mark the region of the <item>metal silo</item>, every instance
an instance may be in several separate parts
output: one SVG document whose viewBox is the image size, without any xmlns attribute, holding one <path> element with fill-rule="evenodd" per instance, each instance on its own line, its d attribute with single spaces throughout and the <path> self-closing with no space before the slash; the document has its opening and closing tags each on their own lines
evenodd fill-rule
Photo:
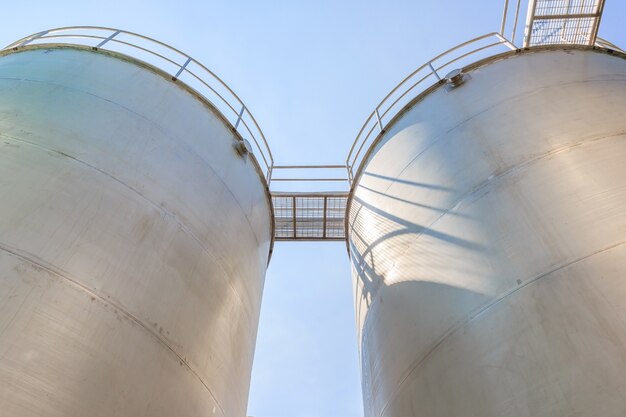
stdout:
<svg viewBox="0 0 626 417">
<path fill-rule="evenodd" d="M 264 277 L 272 242 L 271 203 L 262 165 L 269 151 L 258 160 L 248 152 L 255 137 L 263 147 L 262 133 L 237 96 L 206 68 L 173 48 L 134 33 L 99 28 L 67 28 L 33 35 L 0 52 L 0 330 L 0 416 L 244 416 Z M 167 65 L 154 66 L 153 58 Z"/>
<path fill-rule="evenodd" d="M 626 54 L 594 47 L 553 45 L 512 51 L 487 57 L 445 77 L 437 74 L 437 64 L 429 63 L 424 67 L 440 79 L 395 113 L 376 109 L 369 121 L 376 137 L 354 177 L 347 222 L 352 265 L 366 415 L 378 417 L 620 416 L 626 411 L 626 262 Z M 364 143 L 353 148 L 364 153 Z M 393 115 L 388 124 L 379 120 Z"/>
</svg>

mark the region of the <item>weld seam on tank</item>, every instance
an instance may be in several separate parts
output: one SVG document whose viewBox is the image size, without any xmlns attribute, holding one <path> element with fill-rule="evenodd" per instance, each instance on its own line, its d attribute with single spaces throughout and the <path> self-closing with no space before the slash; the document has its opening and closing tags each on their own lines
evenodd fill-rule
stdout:
<svg viewBox="0 0 626 417">
<path fill-rule="evenodd" d="M 416 235 L 415 240 L 418 240 L 423 235 L 425 230 L 432 229 L 434 225 L 438 222 L 453 210 L 459 207 L 466 199 L 479 192 L 491 184 L 502 180 L 517 171 L 536 162 L 562 152 L 566 152 L 571 149 L 592 144 L 606 140 L 619 139 L 626 135 L 626 131 L 621 133 L 590 138 L 568 145 L 553 149 L 545 153 L 538 155 L 514 165 L 496 175 L 494 175 L 463 194 L 447 209 L 434 219 L 430 224 L 423 226 L 420 233 Z M 354 223 L 358 220 L 360 210 L 367 207 L 363 204 L 360 204 L 353 221 L 350 227 L 350 237 L 354 232 Z M 360 256 L 365 257 L 370 253 L 374 244 L 370 244 Z M 398 259 L 402 258 L 413 246 L 413 244 L 409 244 L 400 255 Z M 397 260 L 391 266 L 390 271 L 396 270 Z M 348 239 L 352 246 L 351 239 Z"/>
<path fill-rule="evenodd" d="M 78 163 L 94 170 L 117 182 L 135 193 L 153 206 L 153 208 L 165 215 L 173 219 L 180 229 L 194 240 L 206 255 L 221 269 L 223 273 L 227 273 L 222 265 L 218 258 L 214 256 L 204 244 L 199 237 L 196 236 L 191 229 L 181 222 L 177 216 L 167 210 L 162 206 L 157 204 L 144 195 L 139 191 L 103 170 L 77 158 L 60 151 L 42 146 L 28 141 L 0 133 L 1 137 L 27 144 L 48 152 L 53 152 L 70 159 Z M 238 299 L 242 305 L 245 305 L 244 301 L 238 291 L 233 287 L 232 283 L 228 280 L 228 285 L 232 291 L 236 294 Z M 253 234 L 256 239 L 256 233 Z M 248 315 L 247 309 L 245 314 Z M 242 208 L 242 213 L 245 213 Z"/>
<path fill-rule="evenodd" d="M 152 126 L 156 127 L 158 131 L 162 133 L 174 142 L 179 143 L 176 139 L 169 137 L 159 124 L 139 113 L 127 107 L 98 95 L 82 90 L 72 88 L 62 84 L 41 81 L 37 80 L 8 77 L 0 77 L 1 80 L 36 83 L 40 84 L 56 86 L 73 92 L 84 94 L 111 104 L 140 117 Z M 232 192 L 221 176 L 214 169 L 210 164 L 206 164 L 207 167 L 224 186 L 224 187 L 236 202 L 241 209 L 255 237 L 257 244 L 259 243 L 259 238 L 249 220 L 247 215 L 240 202 Z M 202 157 L 191 148 L 187 147 L 186 149 L 202 160 L 206 162 Z M 262 181 L 263 188 L 266 188 L 266 184 Z M 115 178 L 111 176 L 111 178 L 119 182 L 122 182 Z M 69 155 L 62 153 L 60 154 L 73 158 Z M 59 152 L 52 149 L 48 149 L 54 152 Z M 20 141 L 22 139 L 13 138 Z M 97 168 L 92 166 L 95 169 L 100 170 Z"/>
<path fill-rule="evenodd" d="M 145 116 L 135 111 L 130 108 L 101 96 L 87 91 L 78 89 L 63 84 L 53 83 L 55 82 L 37 80 L 25 78 L 5 77 L 0 77 L 0 80 L 23 82 L 40 84 L 53 86 L 58 87 L 65 90 L 84 94 L 89 96 L 103 101 L 118 107 L 127 111 L 132 114 L 137 116 L 155 126 L 160 132 L 165 133 L 161 128 L 161 127 Z"/>
<path fill-rule="evenodd" d="M 560 88 L 567 86 L 581 84 L 587 84 L 599 82 L 626 82 L 626 78 L 617 79 L 613 78 L 607 79 L 599 78 L 599 79 L 580 81 L 575 81 L 551 85 L 538 88 L 534 90 L 506 98 L 500 101 L 495 104 L 485 108 L 479 112 L 459 122 L 446 131 L 437 136 L 433 137 L 431 142 L 411 160 L 407 164 L 398 174 L 399 176 L 416 160 L 425 152 L 440 141 L 444 137 L 466 123 L 489 111 L 499 107 L 506 103 L 513 102 L 521 98 L 529 97 L 547 89 Z M 384 190 L 386 191 L 393 185 L 391 184 Z M 408 112 L 413 106 L 407 108 Z"/>
<path fill-rule="evenodd" d="M 507 176 L 526 166 L 531 165 L 535 162 L 565 151 L 582 146 L 605 140 L 618 139 L 626 135 L 626 131 L 614 134 L 601 136 L 586 139 L 576 143 L 553 149 L 545 153 L 526 160 L 514 165 L 499 173 L 492 176 L 486 180 L 480 183 L 473 188 L 464 193 L 430 223 L 422 228 L 422 230 L 431 229 L 439 220 L 447 215 L 451 211 L 457 208 L 462 204 L 464 200 L 491 184 L 503 179 Z M 353 222 L 350 225 L 350 234 L 354 233 L 354 223 L 357 219 L 361 210 L 367 206 L 361 204 L 355 213 Z M 365 256 L 371 251 L 368 247 L 360 256 Z M 402 254 L 403 256 L 411 246 L 408 246 Z M 417 235 L 416 239 L 423 235 L 423 232 Z M 407 165 L 402 172 L 409 166 Z M 392 266 L 391 270 L 395 269 Z M 385 190 L 388 191 L 390 187 Z"/>
<path fill-rule="evenodd" d="M 438 216 L 429 224 L 421 229 L 424 230 L 429 230 L 444 217 L 452 211 L 462 205 L 465 200 L 475 194 L 481 191 L 488 186 L 502 180 L 512 174 L 523 168 L 531 165 L 541 160 L 560 153 L 565 152 L 578 147 L 582 147 L 606 140 L 619 139 L 626 135 L 626 131 L 615 134 L 589 138 L 576 143 L 553 149 L 543 154 L 534 157 L 511 166 L 498 174 L 494 174 L 490 177 L 462 195 L 447 209 Z M 407 251 L 412 248 L 412 244 L 407 246 L 401 254 L 399 258 L 405 255 Z M 369 247 L 363 252 L 362 256 L 367 255 L 370 251 Z M 390 272 L 394 270 L 397 264 L 396 260 L 390 269 Z M 424 233 L 420 232 L 415 239 L 419 239 Z M 361 205 L 360 209 L 365 206 Z"/>
<path fill-rule="evenodd" d="M 120 184 L 146 201 L 158 211 L 167 216 L 173 219 L 178 226 L 198 243 L 203 250 L 208 253 L 208 249 L 204 245 L 201 239 L 192 231 L 190 226 L 185 225 L 175 214 L 169 211 L 163 206 L 150 199 L 138 190 L 130 185 L 121 180 L 109 173 L 80 159 L 66 153 L 55 149 L 45 147 L 35 143 L 19 138 L 0 133 L 0 137 L 2 137 L 22 143 L 24 143 L 48 152 L 52 152 L 64 157 L 68 158 L 78 163 L 96 171 Z M 245 212 L 238 202 L 239 207 L 246 218 Z M 257 243 L 259 243 L 256 234 L 252 231 Z M 248 222 L 252 230 L 252 225 Z"/>
<path fill-rule="evenodd" d="M 186 359 L 182 356 L 157 333 L 135 316 L 119 305 L 112 301 L 107 299 L 70 276 L 67 272 L 62 271 L 31 253 L 25 252 L 16 248 L 12 248 L 0 243 L 0 250 L 12 256 L 37 268 L 46 271 L 50 275 L 56 276 L 62 282 L 84 292 L 89 296 L 97 299 L 102 303 L 109 306 L 125 315 L 129 321 L 134 323 L 144 330 L 171 353 L 175 356 L 177 360 L 180 364 L 184 364 L 188 371 L 192 373 L 202 384 L 220 410 L 222 415 L 226 415 L 221 405 L 201 376 L 191 366 Z"/>
<path fill-rule="evenodd" d="M 47 152 L 52 152 L 64 157 L 68 158 L 78 163 L 96 171 L 120 184 L 146 201 L 155 209 L 164 215 L 172 218 L 182 231 L 189 235 L 194 240 L 195 240 L 205 253 L 212 257 L 213 260 L 218 260 L 212 256 L 212 255 L 205 246 L 200 238 L 192 231 L 190 227 L 186 225 L 173 213 L 169 211 L 163 206 L 158 204 L 150 199 L 132 186 L 117 178 L 111 174 L 97 167 L 64 152 L 42 146 L 38 144 L 19 138 L 0 133 L 0 137 L 26 144 L 36 148 L 38 148 Z M 246 218 L 243 208 L 238 204 Z M 252 232 L 256 240 L 257 238 L 256 233 Z M 253 227 L 249 224 L 251 228 Z M 259 243 L 257 239 L 257 244 Z"/>
<path fill-rule="evenodd" d="M 395 399 L 399 393 L 400 389 L 413 373 L 420 368 L 422 364 L 444 344 L 447 339 L 476 318 L 484 313 L 510 296 L 538 281 L 560 270 L 571 266 L 588 259 L 596 255 L 609 251 L 626 244 L 626 241 L 621 241 L 559 265 L 545 272 L 539 274 L 525 281 L 513 288 L 495 297 L 488 303 L 478 308 L 463 319 L 459 321 L 449 328 L 428 350 L 425 355 L 418 360 L 405 371 L 406 375 L 399 382 L 378 417 L 383 417 L 387 408 Z"/>
</svg>

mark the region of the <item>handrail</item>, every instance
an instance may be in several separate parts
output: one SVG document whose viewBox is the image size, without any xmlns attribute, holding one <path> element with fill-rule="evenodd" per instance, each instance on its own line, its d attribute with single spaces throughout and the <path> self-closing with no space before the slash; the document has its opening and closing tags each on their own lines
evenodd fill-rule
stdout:
<svg viewBox="0 0 626 417">
<path fill-rule="evenodd" d="M 274 162 L 272 154 L 266 138 L 254 117 L 240 98 L 220 77 L 192 57 L 175 48 L 155 39 L 136 33 L 107 27 L 91 26 L 67 26 L 43 31 L 27 36 L 12 43 L 3 49 L 16 49 L 31 44 L 62 44 L 88 46 L 95 50 L 102 49 L 120 53 L 139 59 L 142 53 L 152 59 L 145 62 L 171 75 L 174 82 L 184 77 L 181 81 L 211 103 L 230 125 L 243 139 L 246 135 L 254 144 L 253 154 L 259 163 L 263 163 L 262 170 L 269 185 Z M 195 67 L 195 73 L 190 67 Z M 169 72 L 166 67 L 170 66 Z"/>
<path fill-rule="evenodd" d="M 307 192 L 311 192 L 311 187 L 316 187 L 312 183 L 324 184 L 329 188 L 335 188 L 337 183 L 343 183 L 341 188 L 345 188 L 342 192 L 347 193 L 350 187 L 350 183 L 348 177 L 344 176 L 348 168 L 344 165 L 274 165 L 271 181 L 273 185 L 280 183 L 298 183 L 303 185 L 309 183 L 309 187 L 304 187 Z M 273 188 L 271 190 L 273 194 L 279 192 Z M 334 186 L 330 185 L 333 182 Z"/>
<path fill-rule="evenodd" d="M 426 81 L 431 80 L 435 83 L 446 83 L 445 78 L 438 73 L 452 64 L 491 48 L 504 46 L 510 50 L 514 50 L 518 48 L 500 33 L 493 32 L 475 38 L 460 44 L 438 55 L 427 62 L 408 75 L 387 94 L 368 116 L 352 144 L 346 160 L 346 167 L 350 184 L 355 178 L 355 172 L 359 171 L 367 153 L 362 151 L 368 149 L 377 137 L 384 132 L 387 125 L 406 105 L 432 85 Z M 467 46 L 473 46 L 472 50 L 464 51 Z M 492 39 L 492 43 L 482 44 L 488 39 Z M 446 57 L 443 63 L 438 62 Z M 452 54 L 458 50 L 459 54 Z M 495 55 L 495 51 L 488 55 Z"/>
<path fill-rule="evenodd" d="M 603 48 L 610 49 L 623 53 L 625 53 L 626 51 L 625 51 L 616 45 L 605 39 L 598 37 L 597 36 L 595 45 Z"/>
</svg>

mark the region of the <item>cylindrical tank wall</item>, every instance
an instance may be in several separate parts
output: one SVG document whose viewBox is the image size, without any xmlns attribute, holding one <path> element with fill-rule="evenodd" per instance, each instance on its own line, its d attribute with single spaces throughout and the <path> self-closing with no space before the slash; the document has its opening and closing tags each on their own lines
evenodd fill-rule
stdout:
<svg viewBox="0 0 626 417">
<path fill-rule="evenodd" d="M 348 222 L 366 414 L 377 417 L 487 417 L 622 416 L 626 411 L 626 181 L 626 60 L 621 55 L 581 48 L 564 49 L 544 48 L 494 57 L 471 68 L 466 82 L 457 88 L 436 87 L 402 113 L 373 148 L 353 195 Z"/>
<path fill-rule="evenodd" d="M 119 55 L 69 47 L 31 47 L 0 55 L 0 416 L 46 416 L 200 416 L 241 417 L 245 414 L 262 289 L 271 241 L 271 213 L 265 185 L 251 159 L 239 157 L 233 146 L 235 138 L 230 128 L 205 101 L 152 68 Z"/>
</svg>

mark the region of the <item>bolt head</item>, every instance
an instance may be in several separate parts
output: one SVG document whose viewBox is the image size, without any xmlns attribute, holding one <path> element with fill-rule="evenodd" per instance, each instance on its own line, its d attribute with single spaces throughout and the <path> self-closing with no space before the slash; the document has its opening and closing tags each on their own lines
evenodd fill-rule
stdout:
<svg viewBox="0 0 626 417">
<path fill-rule="evenodd" d="M 445 78 L 448 84 L 452 85 L 454 87 L 461 85 L 464 81 L 464 75 L 465 75 L 461 69 L 456 69 L 447 74 Z"/>
</svg>

